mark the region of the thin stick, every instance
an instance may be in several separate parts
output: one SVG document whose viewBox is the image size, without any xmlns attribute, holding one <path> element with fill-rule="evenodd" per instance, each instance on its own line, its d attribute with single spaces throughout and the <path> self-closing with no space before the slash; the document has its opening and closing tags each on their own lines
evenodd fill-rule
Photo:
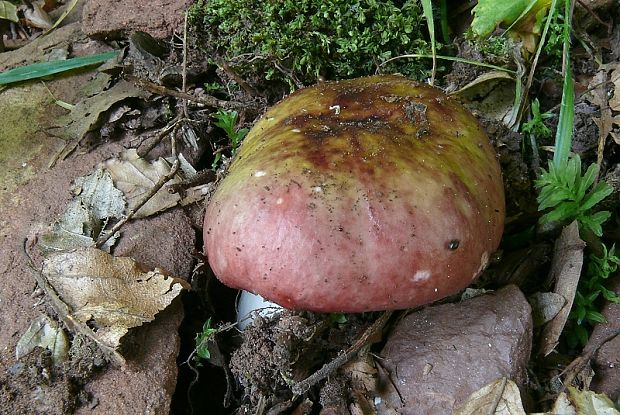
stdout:
<svg viewBox="0 0 620 415">
<path fill-rule="evenodd" d="M 567 375 L 563 382 L 562 392 L 573 382 L 573 381 L 577 375 L 589 362 L 593 356 L 604 344 L 613 339 L 620 334 L 620 328 L 617 328 L 595 343 L 589 343 L 583 353 L 572 361 L 560 374 L 553 378 L 557 378 L 563 375 Z"/>
<path fill-rule="evenodd" d="M 368 327 L 355 343 L 348 348 L 345 353 L 338 356 L 330 362 L 325 364 L 321 368 L 305 379 L 293 385 L 292 390 L 293 394 L 297 396 L 303 395 L 313 386 L 320 381 L 324 379 L 343 365 L 353 357 L 364 346 L 369 343 L 370 339 L 383 328 L 393 313 L 393 311 L 385 311 L 372 325 Z"/>
<path fill-rule="evenodd" d="M 87 325 L 73 318 L 71 309 L 60 297 L 52 286 L 44 276 L 41 270 L 36 267 L 26 248 L 27 239 L 25 239 L 22 248 L 24 255 L 27 257 L 29 266 L 33 272 L 35 280 L 46 296 L 49 300 L 49 304 L 54 310 L 59 318 L 67 329 L 72 332 L 81 334 L 95 342 L 101 350 L 108 358 L 112 362 L 118 365 L 125 365 L 125 359 L 113 348 L 101 342 Z"/>
<path fill-rule="evenodd" d="M 153 197 L 177 172 L 180 166 L 179 160 L 177 156 L 176 147 L 176 141 L 174 137 L 177 131 L 178 123 L 173 130 L 172 135 L 172 152 L 175 159 L 169 172 L 160 178 L 156 184 L 150 189 L 148 193 L 143 196 L 133 209 L 130 210 L 125 217 L 115 224 L 109 232 L 104 237 L 99 239 L 96 244 L 96 248 L 101 248 L 119 229 L 135 215 L 137 211 Z"/>
<path fill-rule="evenodd" d="M 187 16 L 188 12 L 186 10 L 184 18 L 183 41 L 183 50 L 182 73 L 182 92 L 187 93 L 186 85 L 187 63 Z M 189 118 L 187 108 L 187 99 L 182 99 L 182 106 L 183 114 L 185 118 Z"/>
<path fill-rule="evenodd" d="M 142 88 L 152 93 L 163 96 L 171 96 L 180 99 L 184 99 L 188 101 L 198 103 L 213 108 L 218 108 L 242 110 L 247 108 L 258 109 L 258 105 L 246 104 L 239 102 L 222 100 L 209 95 L 198 97 L 179 91 L 162 86 L 141 78 L 131 75 L 125 75 L 125 78 L 129 81 L 133 82 L 137 87 Z"/>
</svg>

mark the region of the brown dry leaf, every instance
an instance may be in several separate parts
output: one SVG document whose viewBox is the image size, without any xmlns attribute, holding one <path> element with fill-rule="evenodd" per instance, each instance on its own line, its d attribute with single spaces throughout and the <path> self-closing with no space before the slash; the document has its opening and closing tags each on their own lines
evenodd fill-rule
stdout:
<svg viewBox="0 0 620 415">
<path fill-rule="evenodd" d="M 511 380 L 505 378 L 498 379 L 470 395 L 464 404 L 454 411 L 452 415 L 466 415 L 479 414 L 502 415 L 524 415 L 526 414 L 522 403 L 518 386 Z"/>
<path fill-rule="evenodd" d="M 80 140 L 89 132 L 97 129 L 103 120 L 103 114 L 114 105 L 126 99 L 135 97 L 145 99 L 150 95 L 127 81 L 120 81 L 111 88 L 96 95 L 86 98 L 75 105 L 74 109 L 68 114 L 58 119 L 57 126 L 62 129 L 60 135 L 69 140 Z"/>
<path fill-rule="evenodd" d="M 81 247 L 91 247 L 95 245 L 95 240 L 107 233 L 105 228 L 108 221 L 112 219 L 121 219 L 126 203 L 122 192 L 115 188 L 109 174 L 100 169 L 96 169 L 88 175 L 76 178 L 71 190 L 74 196 L 67 206 L 63 214 L 51 227 L 49 231 L 39 236 L 39 247 L 44 253 L 64 251 Z M 108 252 L 116 239 L 117 235 L 113 235 L 103 247 Z"/>
<path fill-rule="evenodd" d="M 146 193 L 150 191 L 161 178 L 169 173 L 171 168 L 169 163 L 165 159 L 161 158 L 151 163 L 140 157 L 135 149 L 129 149 L 122 154 L 120 160 L 115 158 L 106 161 L 103 166 L 110 174 L 116 187 L 123 192 L 127 200 L 129 211 L 133 209 Z M 178 193 L 171 193 L 163 186 L 154 196 L 139 209 L 134 218 L 144 218 L 177 205 L 181 198 Z M 168 184 L 174 184 L 182 181 L 176 175 Z"/>
<path fill-rule="evenodd" d="M 609 100 L 609 104 L 610 108 L 614 111 L 620 111 L 620 62 L 612 72 L 611 70 L 610 76 L 610 80 L 614 86 L 614 93 L 613 97 Z"/>
<path fill-rule="evenodd" d="M 595 74 L 589 83 L 589 86 L 592 90 L 590 99 L 595 105 L 599 106 L 601 115 L 600 117 L 593 117 L 593 120 L 597 126 L 599 131 L 599 135 L 597 153 L 597 166 L 600 168 L 602 162 L 604 146 L 607 138 L 613 130 L 613 123 L 612 112 L 609 105 L 609 101 L 607 95 L 607 84 L 608 74 L 607 70 L 601 70 Z"/>
<path fill-rule="evenodd" d="M 114 349 L 119 346 L 121 338 L 132 328 L 153 320 L 156 314 L 167 307 L 183 288 L 189 288 L 188 283 L 181 279 L 167 276 L 158 269 L 148 272 L 141 269 L 133 259 L 126 257 L 114 257 L 100 250 L 92 248 L 81 248 L 71 252 L 54 254 L 44 261 L 42 275 L 56 291 L 61 300 L 71 309 L 71 318 L 88 325 L 93 331 L 93 338 L 105 345 Z"/>
<path fill-rule="evenodd" d="M 564 229 L 555 244 L 554 255 L 551 266 L 550 277 L 556 281 L 554 292 L 562 296 L 567 301 L 555 317 L 544 327 L 540 349 L 540 353 L 546 356 L 551 353 L 557 344 L 564 327 L 573 304 L 574 298 L 582 268 L 583 262 L 585 243 L 579 236 L 578 223 L 574 221 Z"/>
<path fill-rule="evenodd" d="M 558 294 L 550 292 L 538 292 L 527 298 L 532 308 L 532 313 L 534 326 L 538 327 L 552 320 L 560 311 L 566 302 L 564 297 Z"/>
</svg>

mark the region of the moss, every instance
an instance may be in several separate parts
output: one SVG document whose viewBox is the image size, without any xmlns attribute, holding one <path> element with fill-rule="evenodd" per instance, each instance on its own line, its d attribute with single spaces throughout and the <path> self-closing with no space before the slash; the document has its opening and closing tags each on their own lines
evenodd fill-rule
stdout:
<svg viewBox="0 0 620 415">
<path fill-rule="evenodd" d="M 429 49 L 420 32 L 425 27 L 419 6 L 415 0 L 396 1 L 382 0 L 365 0 L 350 2 L 335 0 L 241 0 L 233 2 L 226 0 L 200 0 L 190 10 L 190 24 L 201 38 L 202 46 L 213 56 L 219 56 L 242 75 L 258 75 L 267 79 L 287 80 L 290 84 L 296 81 L 306 84 L 315 83 L 320 76 L 329 79 L 341 79 L 374 74 L 380 64 L 390 58 L 407 53 L 426 53 Z M 399 72 L 407 76 L 419 79 L 429 74 L 424 62 L 402 59 L 381 67 L 383 73 Z"/>
</svg>

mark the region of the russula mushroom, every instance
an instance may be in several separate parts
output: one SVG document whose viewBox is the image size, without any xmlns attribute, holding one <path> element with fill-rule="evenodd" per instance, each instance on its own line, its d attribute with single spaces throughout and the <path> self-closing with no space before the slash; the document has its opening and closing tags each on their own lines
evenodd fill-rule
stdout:
<svg viewBox="0 0 620 415">
<path fill-rule="evenodd" d="M 204 246 L 212 270 L 224 284 L 252 292 L 287 308 L 326 312 L 355 312 L 408 308 L 433 302 L 464 289 L 482 272 L 500 241 L 505 213 L 501 174 L 495 152 L 475 118 L 460 104 L 437 89 L 396 76 L 377 76 L 334 82 L 327 82 L 297 91 L 271 108 L 251 130 L 208 204 L 204 225 Z"/>
</svg>

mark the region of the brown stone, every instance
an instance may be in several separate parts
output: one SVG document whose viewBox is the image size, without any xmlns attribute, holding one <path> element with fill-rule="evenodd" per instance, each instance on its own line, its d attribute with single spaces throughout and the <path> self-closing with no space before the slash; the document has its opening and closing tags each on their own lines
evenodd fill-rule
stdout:
<svg viewBox="0 0 620 415">
<path fill-rule="evenodd" d="M 530 306 L 519 289 L 511 285 L 489 295 L 484 295 L 458 303 L 432 306 L 408 315 L 396 326 L 380 355 L 382 366 L 390 373 L 390 382 L 395 388 L 387 388 L 381 399 L 383 403 L 380 407 L 391 407 L 401 414 L 448 414 L 472 393 L 498 378 L 506 377 L 523 386 L 526 378 L 526 366 L 530 355 L 532 339 L 532 322 Z"/>
<path fill-rule="evenodd" d="M 185 11 L 191 2 L 187 0 L 155 0 L 151 1 L 139 0 L 135 1 L 127 0 L 117 0 L 101 1 L 89 0 L 84 6 L 82 17 L 82 29 L 88 36 L 100 38 L 118 38 L 125 34 L 137 31 L 144 31 L 157 38 L 165 38 L 171 36 L 173 32 L 182 30 Z"/>
</svg>

